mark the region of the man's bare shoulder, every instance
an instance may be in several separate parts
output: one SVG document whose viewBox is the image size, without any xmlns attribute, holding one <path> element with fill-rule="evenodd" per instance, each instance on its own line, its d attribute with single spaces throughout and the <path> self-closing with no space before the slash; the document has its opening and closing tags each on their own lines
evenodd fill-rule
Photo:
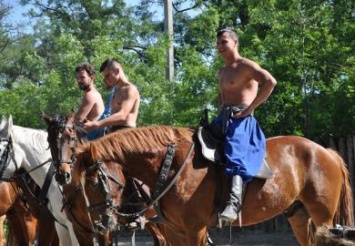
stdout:
<svg viewBox="0 0 355 246">
<path fill-rule="evenodd" d="M 240 72 L 244 73 L 246 75 L 251 75 L 257 73 L 264 71 L 263 70 L 259 64 L 252 60 L 245 58 L 240 62 L 240 63 L 238 67 Z"/>
<path fill-rule="evenodd" d="M 240 65 L 251 68 L 260 68 L 260 65 L 254 61 L 247 58 L 243 58 L 240 63 Z"/>
<path fill-rule="evenodd" d="M 120 86 L 120 88 L 116 90 L 115 94 L 117 95 L 117 99 L 120 100 L 130 99 L 134 99 L 140 96 L 139 95 L 138 89 L 134 84 L 130 83 L 125 83 L 124 85 Z"/>
<path fill-rule="evenodd" d="M 101 99 L 102 97 L 100 93 L 96 88 L 92 88 L 92 89 L 84 94 L 84 98 L 85 97 L 92 99 Z"/>
<path fill-rule="evenodd" d="M 138 89 L 134 84 L 129 82 L 130 83 L 127 83 L 124 87 L 125 90 L 130 93 L 138 93 Z"/>
</svg>

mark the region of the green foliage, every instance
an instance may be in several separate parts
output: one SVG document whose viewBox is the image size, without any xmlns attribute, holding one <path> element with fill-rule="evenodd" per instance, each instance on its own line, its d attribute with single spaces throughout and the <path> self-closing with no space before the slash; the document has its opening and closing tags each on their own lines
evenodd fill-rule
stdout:
<svg viewBox="0 0 355 246">
<path fill-rule="evenodd" d="M 23 34 L 19 31 L 17 37 L 10 36 L 6 25 L 0 26 L 0 99 L 1 105 L 0 114 L 13 115 L 16 124 L 34 127 L 44 127 L 40 117 L 41 111 L 50 114 L 66 114 L 72 109 L 76 109 L 81 101 L 81 93 L 74 80 L 74 68 L 79 62 L 88 61 L 98 69 L 105 58 L 113 56 L 120 60 L 128 77 L 139 88 L 142 98 L 138 125 L 163 124 L 181 126 L 196 126 L 205 108 L 210 109 L 210 121 L 217 113 L 217 73 L 224 63 L 215 52 L 215 34 L 218 29 L 227 26 L 236 29 L 240 38 L 240 54 L 259 63 L 279 81 L 272 95 L 255 113 L 267 136 L 292 134 L 305 136 L 318 141 L 325 141 L 330 134 L 340 137 L 354 134 L 355 112 L 355 78 L 354 4 L 351 0 L 333 1 L 311 1 L 287 0 L 197 1 L 174 1 L 174 41 L 175 77 L 173 82 L 166 79 L 166 60 L 169 41 L 164 32 L 164 23 L 156 18 L 156 11 L 163 5 L 154 5 L 152 1 L 141 1 L 138 6 L 128 7 L 123 0 L 105 1 L 50 1 L 45 3 L 33 0 L 22 0 L 22 4 L 33 4 L 32 21 L 36 27 L 31 34 Z M 97 71 L 96 86 L 104 96 L 108 93 L 103 86 L 101 75 Z M 185 5 L 193 7 L 184 9 Z"/>
</svg>

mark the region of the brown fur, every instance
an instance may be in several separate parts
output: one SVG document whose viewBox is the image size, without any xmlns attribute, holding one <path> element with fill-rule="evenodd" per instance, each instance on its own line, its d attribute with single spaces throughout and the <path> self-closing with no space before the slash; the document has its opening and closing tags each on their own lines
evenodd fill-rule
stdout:
<svg viewBox="0 0 355 246">
<path fill-rule="evenodd" d="M 344 162 L 334 157 L 330 151 L 307 139 L 293 136 L 271 138 L 267 140 L 267 161 L 275 173 L 275 178 L 266 180 L 254 179 L 248 184 L 242 212 L 242 224 L 246 226 L 258 223 L 270 219 L 286 210 L 296 200 L 300 200 L 304 206 L 304 210 L 297 211 L 289 220 L 296 237 L 301 245 L 307 245 L 310 233 L 308 225 L 311 219 L 316 228 L 323 226 L 333 226 L 335 218 L 342 218 L 349 227 L 353 221 L 352 200 L 349 196 L 350 187 L 347 172 L 344 172 Z M 95 160 L 112 161 L 117 162 L 128 174 L 141 180 L 154 190 L 155 182 L 163 160 L 167 152 L 166 147 L 168 143 L 177 143 L 177 148 L 168 180 L 172 178 L 185 160 L 193 138 L 193 131 L 189 129 L 160 126 L 154 126 L 120 131 L 80 147 L 77 151 L 77 155 L 85 154 L 90 156 L 92 161 L 84 165 L 93 165 Z M 188 164 L 184 169 L 174 185 L 163 197 L 161 201 L 161 207 L 169 225 L 186 245 L 196 246 L 206 244 L 207 227 L 217 225 L 216 207 L 214 203 L 216 194 L 222 190 L 216 190 L 218 173 L 211 163 L 202 157 L 197 144 L 192 154 L 188 159 Z M 73 179 L 80 178 L 80 172 L 87 168 L 76 163 L 73 172 Z M 234 225 L 239 225 L 239 221 L 235 221 Z M 343 213 L 339 217 L 336 213 Z"/>
<path fill-rule="evenodd" d="M 18 184 L 15 182 L 4 182 L 0 184 L 0 216 L 6 214 L 8 223 L 8 244 L 17 245 L 33 245 L 37 235 L 37 228 L 39 225 L 40 213 L 42 211 L 37 199 L 32 201 L 31 198 L 32 194 L 25 194 L 27 202 L 27 204 L 24 203 L 21 197 L 24 196 L 24 191 L 18 188 Z M 42 245 L 60 245 L 54 227 L 54 221 L 47 217 L 45 221 L 41 221 L 45 224 L 41 223 L 42 227 L 40 227 L 39 233 L 40 238 L 38 238 Z M 29 186 L 32 190 L 35 194 L 35 188 L 33 184 Z"/>
<path fill-rule="evenodd" d="M 169 143 L 190 142 L 191 144 L 192 140 L 191 137 L 193 133 L 191 129 L 183 128 L 173 128 L 166 126 L 155 126 L 150 128 L 141 128 L 129 129 L 129 128 L 118 131 L 105 136 L 95 141 L 97 145 L 97 149 L 99 152 L 104 149 L 103 153 L 109 157 L 107 158 L 114 158 L 123 159 L 125 154 L 140 152 L 144 152 L 151 149 L 165 148 Z M 76 152 L 81 152 L 81 149 L 86 149 L 90 142 L 89 142 L 77 148 Z M 154 141 L 150 140 L 154 139 Z"/>
<path fill-rule="evenodd" d="M 57 140 L 56 123 L 54 119 L 45 115 L 43 117 L 48 126 L 48 139 L 54 162 L 58 172 L 70 172 L 70 168 L 69 165 L 57 164 L 61 161 L 57 159 L 59 150 L 63 159 L 70 160 L 71 158 L 73 148 L 70 143 L 73 139 L 77 139 L 75 145 L 81 144 L 86 145 L 82 138 L 75 127 L 74 114 L 72 113 L 67 116 L 65 123 L 72 126 L 66 128 L 63 133 L 63 142 L 60 150 L 57 149 Z M 84 245 L 84 240 L 91 240 L 93 233 L 90 235 L 86 235 L 82 230 L 78 230 L 78 224 L 86 225 L 86 227 L 93 225 L 91 221 L 100 220 L 100 212 L 104 213 L 105 210 L 100 210 L 88 211 L 82 208 L 86 207 L 83 194 L 83 190 L 76 195 L 81 199 L 77 199 L 71 201 L 71 206 L 66 208 L 68 217 L 73 223 L 75 231 L 79 241 Z M 167 245 L 163 233 L 164 231 L 163 226 L 150 223 L 146 223 L 146 229 L 151 232 L 155 242 L 155 245 Z M 68 197 L 72 191 L 76 187 L 81 186 L 80 182 L 73 182 L 70 184 L 64 186 L 64 194 Z M 146 213 L 148 217 L 153 216 L 152 209 L 148 209 Z M 101 194 L 95 193 L 96 198 L 103 199 Z M 109 239 L 105 238 L 101 240 L 106 244 L 108 243 Z M 128 149 L 134 146 L 129 147 L 131 143 L 126 143 Z M 90 212 L 91 220 L 87 217 Z M 171 136 L 175 136 L 173 133 Z M 68 168 L 63 168 L 65 166 Z"/>
</svg>

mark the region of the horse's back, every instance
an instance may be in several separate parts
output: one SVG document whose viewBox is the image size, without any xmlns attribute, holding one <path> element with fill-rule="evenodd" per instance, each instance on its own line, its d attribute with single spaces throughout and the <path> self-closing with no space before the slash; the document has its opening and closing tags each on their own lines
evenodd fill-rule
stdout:
<svg viewBox="0 0 355 246">
<path fill-rule="evenodd" d="M 325 171 L 327 171 L 326 169 L 332 169 L 338 170 L 338 174 L 342 173 L 341 172 L 342 158 L 333 150 L 327 149 L 320 145 L 306 138 L 297 136 L 278 136 L 278 137 L 267 138 L 267 153 L 266 158 L 272 158 L 270 159 L 280 160 L 284 163 L 288 162 L 298 166 L 308 172 L 309 171 L 320 168 Z M 271 165 L 278 163 L 271 163 Z"/>
<path fill-rule="evenodd" d="M 306 138 L 294 136 L 279 136 L 267 139 L 267 150 L 266 159 L 270 167 L 275 174 L 275 177 L 271 179 L 261 179 L 255 178 L 248 184 L 244 202 L 243 215 L 243 224 L 248 225 L 264 221 L 284 212 L 297 200 L 301 201 L 308 211 L 315 214 L 317 209 L 322 210 L 324 217 L 318 220 L 327 221 L 334 216 L 340 194 L 343 176 L 341 165 L 330 151 L 316 143 Z"/>
</svg>

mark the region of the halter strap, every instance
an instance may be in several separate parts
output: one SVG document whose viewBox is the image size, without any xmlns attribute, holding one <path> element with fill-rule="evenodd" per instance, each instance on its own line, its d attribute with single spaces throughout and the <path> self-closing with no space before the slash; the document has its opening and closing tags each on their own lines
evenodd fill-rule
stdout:
<svg viewBox="0 0 355 246">
<path fill-rule="evenodd" d="M 7 144 L 3 153 L 0 160 L 0 179 L 6 181 L 6 178 L 3 177 L 3 174 L 5 170 L 9 163 L 8 162 L 10 152 L 13 150 L 13 143 L 11 135 L 10 134 L 9 138 L 2 138 L 1 137 L 0 142 L 7 142 Z M 17 171 L 17 166 L 16 161 L 14 161 L 16 169 Z M 12 158 L 14 157 L 12 156 L 11 156 Z"/>
<path fill-rule="evenodd" d="M 176 182 L 178 178 L 182 172 L 187 163 L 187 161 L 190 156 L 191 155 L 195 145 L 193 141 L 189 150 L 189 151 L 185 157 L 185 159 L 183 163 L 178 171 L 175 175 L 173 179 L 171 181 L 166 187 L 160 194 L 160 195 L 155 198 L 151 203 L 150 201 L 150 205 L 153 205 L 157 203 L 168 191 Z"/>
</svg>

